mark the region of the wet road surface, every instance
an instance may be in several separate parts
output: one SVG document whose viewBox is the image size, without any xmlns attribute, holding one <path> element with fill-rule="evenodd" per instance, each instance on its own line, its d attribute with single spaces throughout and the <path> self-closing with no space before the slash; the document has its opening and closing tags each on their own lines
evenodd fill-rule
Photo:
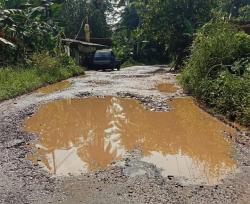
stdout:
<svg viewBox="0 0 250 204">
<path fill-rule="evenodd" d="M 136 145 L 141 150 L 142 156 L 141 160 L 147 162 L 154 164 L 162 171 L 162 176 L 177 176 L 192 180 L 192 182 L 197 183 L 201 181 L 208 184 L 217 184 L 222 176 L 223 178 L 226 172 L 232 172 L 235 168 L 235 161 L 231 158 L 232 151 L 231 144 L 224 139 L 224 131 L 234 134 L 234 129 L 227 126 L 223 123 L 210 116 L 196 106 L 190 98 L 182 98 L 176 99 L 169 103 L 172 109 L 168 112 L 160 112 L 148 111 L 134 99 L 123 99 L 115 97 L 111 97 L 99 98 L 94 97 L 86 99 L 70 99 L 58 100 L 41 106 L 36 114 L 25 121 L 25 130 L 40 136 L 37 146 L 37 153 L 29 157 L 32 161 L 43 165 L 51 172 L 58 175 L 78 174 L 105 169 L 110 166 L 112 162 L 119 161 L 124 157 L 125 153 L 131 151 Z"/>
<path fill-rule="evenodd" d="M 249 196 L 249 136 L 246 130 L 239 131 L 199 108 L 191 97 L 186 96 L 177 84 L 176 75 L 168 72 L 165 68 L 154 66 L 139 66 L 125 69 L 119 72 L 100 72 L 88 71 L 87 75 L 74 78 L 41 89 L 37 91 L 0 104 L 0 139 L 1 143 L 0 164 L 0 203 L 247 203 Z"/>
</svg>

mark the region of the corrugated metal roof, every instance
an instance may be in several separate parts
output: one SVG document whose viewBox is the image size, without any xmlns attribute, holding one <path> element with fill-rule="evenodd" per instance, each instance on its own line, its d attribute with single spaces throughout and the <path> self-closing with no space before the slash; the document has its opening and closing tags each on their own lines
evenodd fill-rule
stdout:
<svg viewBox="0 0 250 204">
<path fill-rule="evenodd" d="M 69 38 L 65 39 L 62 39 L 62 42 L 69 43 L 80 44 L 84 46 L 90 46 L 104 48 L 108 48 L 108 46 L 99 44 L 93 43 L 82 41 L 77 40 L 73 39 L 68 39 Z"/>
</svg>

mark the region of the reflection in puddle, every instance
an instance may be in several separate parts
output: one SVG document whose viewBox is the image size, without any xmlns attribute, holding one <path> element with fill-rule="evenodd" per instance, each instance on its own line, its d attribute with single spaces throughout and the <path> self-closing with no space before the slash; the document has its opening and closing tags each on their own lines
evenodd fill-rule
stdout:
<svg viewBox="0 0 250 204">
<path fill-rule="evenodd" d="M 174 93 L 179 89 L 174 85 L 176 84 L 162 83 L 164 84 L 160 84 L 157 86 L 157 90 L 161 92 L 170 93 Z"/>
<path fill-rule="evenodd" d="M 40 107 L 37 114 L 26 120 L 25 125 L 26 130 L 33 133 L 37 133 L 40 137 L 40 143 L 36 145 L 39 148 L 36 154 L 32 156 L 32 160 L 40 160 L 50 170 L 56 174 L 63 175 L 70 173 L 77 173 L 100 169 L 104 169 L 113 161 L 120 159 L 127 150 L 131 150 L 137 145 L 141 146 L 143 155 L 142 160 L 152 163 L 162 169 L 162 174 L 166 176 L 171 175 L 179 176 L 194 180 L 211 184 L 215 183 L 227 173 L 235 170 L 235 162 L 231 157 L 231 145 L 223 138 L 223 131 L 233 132 L 234 130 L 224 124 L 198 108 L 190 98 L 173 100 L 170 104 L 173 109 L 171 112 L 151 112 L 144 109 L 136 100 L 111 97 L 104 98 L 93 98 L 83 99 L 61 100 L 44 105 Z"/>
<path fill-rule="evenodd" d="M 71 86 L 70 82 L 66 81 L 61 81 L 63 82 L 54 83 L 56 84 L 49 85 L 45 87 L 43 87 L 37 90 L 36 92 L 39 93 L 47 94 L 55 92 L 64 90 L 65 89 L 70 87 Z"/>
</svg>

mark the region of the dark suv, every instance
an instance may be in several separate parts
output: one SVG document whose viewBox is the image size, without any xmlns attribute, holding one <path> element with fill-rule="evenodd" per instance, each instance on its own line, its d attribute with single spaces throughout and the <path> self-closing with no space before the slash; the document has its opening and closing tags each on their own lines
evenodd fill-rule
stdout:
<svg viewBox="0 0 250 204">
<path fill-rule="evenodd" d="M 112 70 L 116 68 L 118 70 L 120 70 L 121 63 L 122 64 L 120 60 L 117 60 L 112 50 L 108 49 L 103 49 L 105 50 L 97 50 L 94 55 L 93 58 L 92 67 L 95 69 L 104 69 L 102 70 L 108 69 L 112 69 Z"/>
</svg>

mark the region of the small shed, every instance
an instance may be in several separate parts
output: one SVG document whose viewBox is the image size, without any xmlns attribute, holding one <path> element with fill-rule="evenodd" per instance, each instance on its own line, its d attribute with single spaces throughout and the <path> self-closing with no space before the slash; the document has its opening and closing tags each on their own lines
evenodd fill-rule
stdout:
<svg viewBox="0 0 250 204">
<path fill-rule="evenodd" d="M 65 52 L 70 56 L 74 58 L 77 64 L 82 65 L 87 65 L 89 60 L 89 57 L 97 50 L 110 48 L 109 46 L 100 44 L 83 41 L 78 40 L 74 39 L 62 39 L 62 43 L 64 46 Z"/>
</svg>

